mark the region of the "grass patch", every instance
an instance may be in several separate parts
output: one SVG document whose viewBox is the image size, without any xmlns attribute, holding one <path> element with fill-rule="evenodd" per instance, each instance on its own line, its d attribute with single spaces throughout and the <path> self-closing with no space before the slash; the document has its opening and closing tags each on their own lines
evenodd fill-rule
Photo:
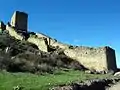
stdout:
<svg viewBox="0 0 120 90">
<path fill-rule="evenodd" d="M 66 84 L 70 84 L 71 82 L 78 81 L 82 81 L 90 79 L 101 78 L 105 78 L 111 76 L 109 75 L 101 75 L 85 74 L 84 72 L 76 70 L 77 71 L 73 70 L 68 70 L 70 71 L 57 71 L 53 74 L 38 75 L 27 73 L 17 73 L 1 72 L 0 75 L 0 90 L 13 90 L 13 87 L 17 86 L 24 87 L 22 90 L 47 90 L 52 87 L 58 85 Z"/>
</svg>

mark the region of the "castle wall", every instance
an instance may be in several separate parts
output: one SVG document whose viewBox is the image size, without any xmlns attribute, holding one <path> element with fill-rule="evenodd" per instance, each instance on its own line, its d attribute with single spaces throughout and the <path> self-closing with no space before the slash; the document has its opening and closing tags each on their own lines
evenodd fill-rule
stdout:
<svg viewBox="0 0 120 90">
<path fill-rule="evenodd" d="M 62 42 L 59 42 L 56 40 L 50 37 L 43 34 L 38 33 L 40 34 L 36 33 L 37 37 L 39 38 L 43 37 L 47 38 L 48 44 L 49 45 L 56 47 L 59 46 L 59 48 L 65 49 L 69 47 L 69 45 L 61 43 Z"/>
<path fill-rule="evenodd" d="M 58 42 L 53 39 L 50 39 L 50 40 L 46 37 L 36 37 L 30 36 L 32 37 L 29 37 L 27 41 L 32 43 L 38 46 L 39 50 L 43 51 L 48 52 L 48 44 L 49 42 L 47 41 L 50 41 L 50 45 L 55 46 L 55 47 L 58 46 L 63 49 L 64 49 L 64 53 L 69 57 L 78 61 L 84 66 L 89 69 L 94 70 L 92 69 L 99 71 L 114 70 L 116 70 L 117 67 L 116 64 L 115 51 L 112 49 L 108 47 L 93 48 L 89 47 L 82 46 L 80 47 L 74 47 L 70 48 L 68 45 L 61 43 Z M 6 29 L 7 30 L 8 30 L 10 35 L 15 37 L 16 39 L 23 40 L 23 36 L 19 35 L 11 26 L 10 28 L 7 24 Z"/>
<path fill-rule="evenodd" d="M 37 38 L 30 36 L 32 37 L 29 37 L 27 41 L 34 44 L 38 46 L 39 50 L 43 51 L 48 52 L 48 43 L 46 39 L 42 37 L 40 38 L 37 37 Z M 23 40 L 24 37 L 20 35 L 15 31 L 17 30 L 15 30 L 11 27 L 7 25 L 6 24 L 6 29 L 10 35 L 14 37 L 19 40 Z"/>
<path fill-rule="evenodd" d="M 16 28 L 17 30 L 21 30 L 22 32 L 26 32 L 27 30 L 28 16 L 26 13 L 17 11 L 15 12 L 14 13 L 11 19 L 11 23 L 10 21 L 11 26 Z"/>
<path fill-rule="evenodd" d="M 108 47 L 93 48 L 89 47 L 82 46 L 80 47 L 74 47 L 71 49 L 70 50 L 69 45 L 58 42 L 53 39 L 41 34 L 39 34 L 38 37 L 43 37 L 47 38 L 48 42 L 51 46 L 56 46 L 54 47 L 58 46 L 63 49 L 64 49 L 64 52 L 67 56 L 72 58 L 78 61 L 84 66 L 87 68 L 94 70 L 101 71 L 116 70 L 117 66 L 116 67 L 116 62 L 115 51 L 112 49 Z"/>
<path fill-rule="evenodd" d="M 46 52 L 48 52 L 48 46 L 46 41 L 45 38 L 41 38 L 29 37 L 27 41 L 32 43 L 38 46 L 39 50 Z"/>
<path fill-rule="evenodd" d="M 89 69 L 100 71 L 112 70 L 116 70 L 117 66 L 116 67 L 116 62 L 115 51 L 112 49 L 108 47 L 93 48 L 89 47 L 82 46 L 78 47 L 69 47 L 71 46 L 60 42 L 59 42 L 56 40 L 50 37 L 43 34 L 37 34 L 37 32 L 34 38 L 34 35 L 29 37 L 27 40 L 27 41 L 32 43 L 38 46 L 39 50 L 43 51 L 48 52 L 48 49 L 49 45 L 52 46 L 57 47 L 58 45 L 58 47 L 63 49 L 65 54 L 69 57 L 71 57 L 71 58 L 76 60 L 82 64 L 84 66 Z M 27 32 L 27 22 L 28 16 L 27 14 L 22 12 L 16 11 L 13 15 L 11 19 L 11 26 L 9 25 L 6 26 L 6 31 L 7 29 L 10 35 L 15 37 L 16 39 L 23 40 L 24 36 L 20 35 L 20 33 L 18 34 L 17 32 Z M 1 28 L 3 28 L 3 23 L 1 23 Z"/>
<path fill-rule="evenodd" d="M 65 52 L 66 55 L 78 61 L 87 68 L 96 70 L 98 71 L 115 70 L 116 67 L 115 52 L 111 51 L 110 53 L 108 49 L 106 49 L 106 47 L 97 48 L 83 47 L 81 45 L 81 47 L 70 49 L 66 49 Z"/>
<path fill-rule="evenodd" d="M 7 25 L 6 24 L 6 29 L 10 35 L 14 37 L 19 40 L 23 40 L 23 36 L 19 35 L 13 28 Z"/>
</svg>

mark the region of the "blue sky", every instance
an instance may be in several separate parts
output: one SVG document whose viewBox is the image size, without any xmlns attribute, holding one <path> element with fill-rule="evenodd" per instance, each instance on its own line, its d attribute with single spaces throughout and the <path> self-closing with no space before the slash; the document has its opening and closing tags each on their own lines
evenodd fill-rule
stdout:
<svg viewBox="0 0 120 90">
<path fill-rule="evenodd" d="M 26 11 L 29 15 L 29 30 L 37 32 L 41 32 L 46 34 L 63 42 L 75 45 L 95 46 L 106 46 L 106 45 L 110 46 L 116 50 L 117 62 L 118 67 L 120 67 L 120 39 L 119 41 L 120 35 L 120 0 L 1 0 L 0 11 L 0 20 L 4 21 L 6 23 L 11 20 L 10 19 L 10 18 L 15 10 Z"/>
</svg>

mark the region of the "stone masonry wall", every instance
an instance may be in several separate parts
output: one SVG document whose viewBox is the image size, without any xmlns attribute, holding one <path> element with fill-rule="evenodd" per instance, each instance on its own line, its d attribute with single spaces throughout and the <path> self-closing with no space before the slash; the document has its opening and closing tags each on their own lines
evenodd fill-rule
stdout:
<svg viewBox="0 0 120 90">
<path fill-rule="evenodd" d="M 41 38 L 29 37 L 27 41 L 32 43 L 38 46 L 39 50 L 46 52 L 48 52 L 48 45 L 45 38 Z"/>
<path fill-rule="evenodd" d="M 34 44 L 38 46 L 39 50 L 41 50 L 47 52 L 48 52 L 48 44 L 46 42 L 45 38 L 40 37 L 42 38 L 29 37 L 27 41 Z M 6 24 L 6 29 L 10 35 L 14 37 L 19 40 L 23 40 L 24 37 L 20 35 L 15 31 L 17 30 L 15 30 L 11 27 L 7 25 Z"/>
<path fill-rule="evenodd" d="M 37 45 L 39 49 L 43 51 L 48 52 L 48 44 L 49 44 L 56 47 L 57 46 L 58 46 L 63 49 L 65 54 L 69 57 L 78 61 L 84 66 L 87 68 L 92 69 L 99 71 L 114 70 L 116 69 L 116 64 L 115 51 L 112 49 L 108 47 L 94 48 L 82 46 L 78 47 L 69 48 L 69 45 L 64 44 L 56 41 L 53 39 L 51 37 L 49 41 L 49 37 L 45 36 L 47 37 L 43 36 L 45 35 L 41 36 L 43 34 L 38 35 L 40 36 L 37 35 L 37 37 L 29 37 L 27 41 L 33 43 Z M 21 35 L 17 34 L 17 32 L 12 28 L 7 25 L 6 28 L 6 30 L 8 30 L 10 35 L 16 37 L 16 39 L 22 40 L 24 38 Z"/>
<path fill-rule="evenodd" d="M 38 38 L 45 37 L 47 39 L 48 43 L 48 45 L 54 46 L 55 47 L 59 46 L 59 48 L 65 49 L 69 47 L 69 45 L 59 42 L 56 40 L 46 35 L 40 33 L 38 34 L 37 32 L 36 34 Z"/>
<path fill-rule="evenodd" d="M 81 47 L 71 49 L 67 49 L 64 51 L 66 55 L 78 61 L 87 68 L 94 70 L 92 69 L 99 71 L 115 70 L 116 69 L 116 65 L 115 54 L 114 49 L 113 51 L 110 47 L 109 49 L 105 47 L 98 48 L 94 48 L 86 47 L 81 46 Z M 108 51 L 111 50 L 110 52 Z"/>
<path fill-rule="evenodd" d="M 6 29 L 10 35 L 14 37 L 19 40 L 23 40 L 23 36 L 19 35 L 13 28 L 8 25 L 6 25 Z"/>
</svg>

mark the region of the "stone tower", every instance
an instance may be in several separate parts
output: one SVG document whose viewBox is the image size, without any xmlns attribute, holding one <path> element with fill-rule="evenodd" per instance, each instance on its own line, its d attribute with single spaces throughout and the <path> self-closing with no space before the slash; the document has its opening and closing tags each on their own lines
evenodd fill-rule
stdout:
<svg viewBox="0 0 120 90">
<path fill-rule="evenodd" d="M 1 20 L 0 23 L 0 28 L 1 30 L 5 30 L 6 29 L 5 25 Z"/>
<path fill-rule="evenodd" d="M 24 13 L 25 12 L 15 11 L 11 19 L 10 25 L 16 29 L 17 31 L 22 32 L 27 32 L 27 28 L 28 18 L 28 14 Z"/>
</svg>

